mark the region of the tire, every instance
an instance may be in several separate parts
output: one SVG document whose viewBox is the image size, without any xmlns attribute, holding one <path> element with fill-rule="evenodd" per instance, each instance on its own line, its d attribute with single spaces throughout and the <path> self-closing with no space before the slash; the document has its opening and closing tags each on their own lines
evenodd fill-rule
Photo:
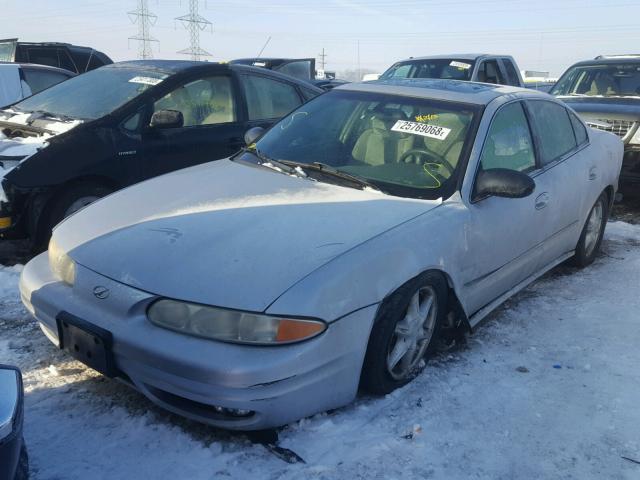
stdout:
<svg viewBox="0 0 640 480">
<path fill-rule="evenodd" d="M 37 250 L 46 250 L 53 228 L 64 219 L 85 206 L 111 193 L 112 190 L 104 186 L 88 183 L 73 185 L 52 199 L 52 203 L 44 210 L 43 215 L 39 222 L 39 226 L 34 243 Z"/>
<path fill-rule="evenodd" d="M 19 459 L 15 474 L 14 480 L 28 480 L 29 476 L 29 466 L 27 450 L 23 439 L 23 444 L 21 450 Z"/>
<path fill-rule="evenodd" d="M 430 271 L 422 274 L 406 283 L 384 301 L 380 307 L 369 339 L 361 376 L 361 387 L 370 393 L 379 394 L 386 394 L 410 382 L 426 366 L 424 361 L 434 350 L 447 312 L 447 284 L 441 273 Z M 433 301 L 428 310 L 429 298 Z"/>
<path fill-rule="evenodd" d="M 575 266 L 580 268 L 584 268 L 590 265 L 595 259 L 600 249 L 608 217 L 608 211 L 609 201 L 607 193 L 603 192 L 599 197 L 590 211 L 582 231 L 575 251 L 575 255 L 570 259 L 570 263 Z"/>
</svg>

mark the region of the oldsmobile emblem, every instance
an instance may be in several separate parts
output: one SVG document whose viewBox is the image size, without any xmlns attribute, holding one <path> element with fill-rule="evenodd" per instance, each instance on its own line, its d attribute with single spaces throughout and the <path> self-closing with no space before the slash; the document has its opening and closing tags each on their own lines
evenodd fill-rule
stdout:
<svg viewBox="0 0 640 480">
<path fill-rule="evenodd" d="M 110 292 L 111 291 L 107 288 L 103 286 L 98 286 L 94 287 L 93 292 L 94 296 L 99 299 L 105 299 L 109 296 Z"/>
</svg>

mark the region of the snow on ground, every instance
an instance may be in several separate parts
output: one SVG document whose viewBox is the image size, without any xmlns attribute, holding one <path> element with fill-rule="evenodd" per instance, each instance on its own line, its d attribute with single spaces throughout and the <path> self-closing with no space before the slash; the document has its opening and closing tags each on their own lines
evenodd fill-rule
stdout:
<svg viewBox="0 0 640 480">
<path fill-rule="evenodd" d="M 307 462 L 289 465 L 242 435 L 225 433 L 163 412 L 128 387 L 104 378 L 63 355 L 46 340 L 20 304 L 17 286 L 20 267 L 0 267 L 0 362 L 17 364 L 24 370 L 26 391 L 26 440 L 30 450 L 33 479 L 215 479 L 219 478 L 292 479 L 412 478 L 457 479 L 640 479 L 640 465 L 621 457 L 640 460 L 640 227 L 617 222 L 608 224 L 603 256 L 582 272 L 562 266 L 527 289 L 495 313 L 471 336 L 467 347 L 439 357 L 412 384 L 383 398 L 360 398 L 351 406 L 294 423 L 280 432 L 280 444 L 301 456 Z"/>
</svg>

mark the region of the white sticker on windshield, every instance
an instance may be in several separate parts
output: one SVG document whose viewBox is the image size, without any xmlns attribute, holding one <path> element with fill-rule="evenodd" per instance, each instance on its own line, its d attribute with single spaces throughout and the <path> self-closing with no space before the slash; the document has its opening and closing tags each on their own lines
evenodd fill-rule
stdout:
<svg viewBox="0 0 640 480">
<path fill-rule="evenodd" d="M 462 69 L 469 69 L 471 66 L 471 64 L 455 61 L 451 61 L 449 65 L 453 67 L 456 67 Z"/>
<path fill-rule="evenodd" d="M 422 123 L 400 120 L 399 119 L 391 129 L 393 131 L 413 134 L 433 138 L 440 140 L 445 140 L 448 135 L 451 131 L 451 129 L 439 126 Z"/>
<path fill-rule="evenodd" d="M 129 80 L 130 83 L 135 83 L 151 85 L 156 85 L 162 81 L 162 79 L 155 78 L 151 77 L 139 76 L 137 76 Z"/>
</svg>

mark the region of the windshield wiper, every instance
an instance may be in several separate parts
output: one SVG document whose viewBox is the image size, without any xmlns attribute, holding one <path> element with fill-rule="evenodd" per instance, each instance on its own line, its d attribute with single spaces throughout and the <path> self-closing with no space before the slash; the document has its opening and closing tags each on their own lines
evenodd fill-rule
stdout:
<svg viewBox="0 0 640 480">
<path fill-rule="evenodd" d="M 324 163 L 318 162 L 313 162 L 309 164 L 287 160 L 281 160 L 282 163 L 299 167 L 304 170 L 313 170 L 332 177 L 339 178 L 358 185 L 362 187 L 368 187 L 380 191 L 379 187 L 373 184 L 362 177 L 339 170 L 334 167 Z"/>
<path fill-rule="evenodd" d="M 276 167 L 281 170 L 285 173 L 298 176 L 302 176 L 299 171 L 295 168 L 289 165 L 283 161 L 272 158 L 259 151 L 255 148 L 244 147 L 242 151 L 251 153 L 258 158 L 259 164 L 269 166 L 265 164 L 270 164 L 271 166 Z"/>
<path fill-rule="evenodd" d="M 57 119 L 63 121 L 71 121 L 76 120 L 69 116 L 61 114 L 57 114 L 43 110 L 35 110 L 30 112 L 30 117 L 29 121 L 33 121 L 39 118 L 43 118 Z M 35 118 L 31 119 L 35 114 Z"/>
</svg>

